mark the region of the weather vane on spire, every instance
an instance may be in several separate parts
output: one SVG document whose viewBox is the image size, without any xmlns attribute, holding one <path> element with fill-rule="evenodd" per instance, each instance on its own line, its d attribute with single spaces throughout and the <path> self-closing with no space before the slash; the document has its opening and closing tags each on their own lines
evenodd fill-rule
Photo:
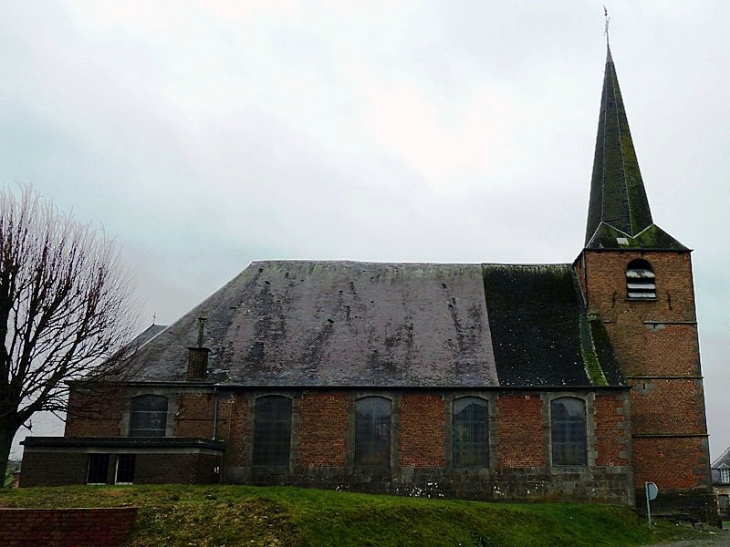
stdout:
<svg viewBox="0 0 730 547">
<path fill-rule="evenodd" d="M 605 28 L 604 33 L 606 37 L 607 41 L 607 45 L 609 42 L 609 29 L 610 17 L 608 16 L 608 12 L 606 6 L 604 5 L 605 24 Z"/>
</svg>

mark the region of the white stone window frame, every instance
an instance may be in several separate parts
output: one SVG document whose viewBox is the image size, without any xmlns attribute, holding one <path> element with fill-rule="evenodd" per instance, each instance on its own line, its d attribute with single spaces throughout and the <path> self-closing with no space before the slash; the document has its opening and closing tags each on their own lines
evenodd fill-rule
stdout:
<svg viewBox="0 0 730 547">
<path fill-rule="evenodd" d="M 726 468 L 720 468 L 720 482 L 724 484 L 726 484 L 730 483 L 730 468 L 724 467 Z"/>
<path fill-rule="evenodd" d="M 114 455 L 115 457 L 114 483 L 114 485 L 134 485 L 133 479 L 132 481 L 119 481 L 119 469 L 121 457 L 125 456 L 133 458 L 133 469 L 132 476 L 134 476 L 134 471 L 136 467 L 136 454 L 118 453 Z"/>
</svg>

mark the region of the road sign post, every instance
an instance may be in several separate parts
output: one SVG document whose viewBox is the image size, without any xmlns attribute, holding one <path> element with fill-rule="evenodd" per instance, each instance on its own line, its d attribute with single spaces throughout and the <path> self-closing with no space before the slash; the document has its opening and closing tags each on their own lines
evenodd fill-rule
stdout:
<svg viewBox="0 0 730 547">
<path fill-rule="evenodd" d="M 648 525 L 650 529 L 652 527 L 652 523 L 651 512 L 650 501 L 656 499 L 658 492 L 658 488 L 655 483 L 651 482 L 645 482 L 645 486 L 646 504 L 647 509 Z"/>
</svg>

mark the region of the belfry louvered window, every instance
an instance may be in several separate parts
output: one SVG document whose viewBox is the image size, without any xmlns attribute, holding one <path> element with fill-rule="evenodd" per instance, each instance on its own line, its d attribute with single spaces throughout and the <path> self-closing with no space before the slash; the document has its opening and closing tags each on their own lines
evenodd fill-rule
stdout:
<svg viewBox="0 0 730 547">
<path fill-rule="evenodd" d="M 646 260 L 636 259 L 629 263 L 626 270 L 627 286 L 627 295 L 629 299 L 650 300 L 656 299 L 656 290 L 655 275 L 651 266 Z"/>
</svg>

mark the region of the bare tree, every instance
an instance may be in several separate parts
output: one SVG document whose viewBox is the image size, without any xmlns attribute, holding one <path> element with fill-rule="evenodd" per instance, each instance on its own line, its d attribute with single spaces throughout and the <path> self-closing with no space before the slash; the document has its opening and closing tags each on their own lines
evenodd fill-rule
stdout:
<svg viewBox="0 0 730 547">
<path fill-rule="evenodd" d="M 20 427 L 38 411 L 65 412 L 69 382 L 95 382 L 119 375 L 118 359 L 113 358 L 132 338 L 137 316 L 136 307 L 131 298 L 132 287 L 128 271 L 121 267 L 115 242 L 86 224 L 82 224 L 57 209 L 51 201 L 44 199 L 29 187 L 21 186 L 19 199 L 7 190 L 0 190 L 0 476 L 4 476 L 13 439 Z"/>
</svg>

